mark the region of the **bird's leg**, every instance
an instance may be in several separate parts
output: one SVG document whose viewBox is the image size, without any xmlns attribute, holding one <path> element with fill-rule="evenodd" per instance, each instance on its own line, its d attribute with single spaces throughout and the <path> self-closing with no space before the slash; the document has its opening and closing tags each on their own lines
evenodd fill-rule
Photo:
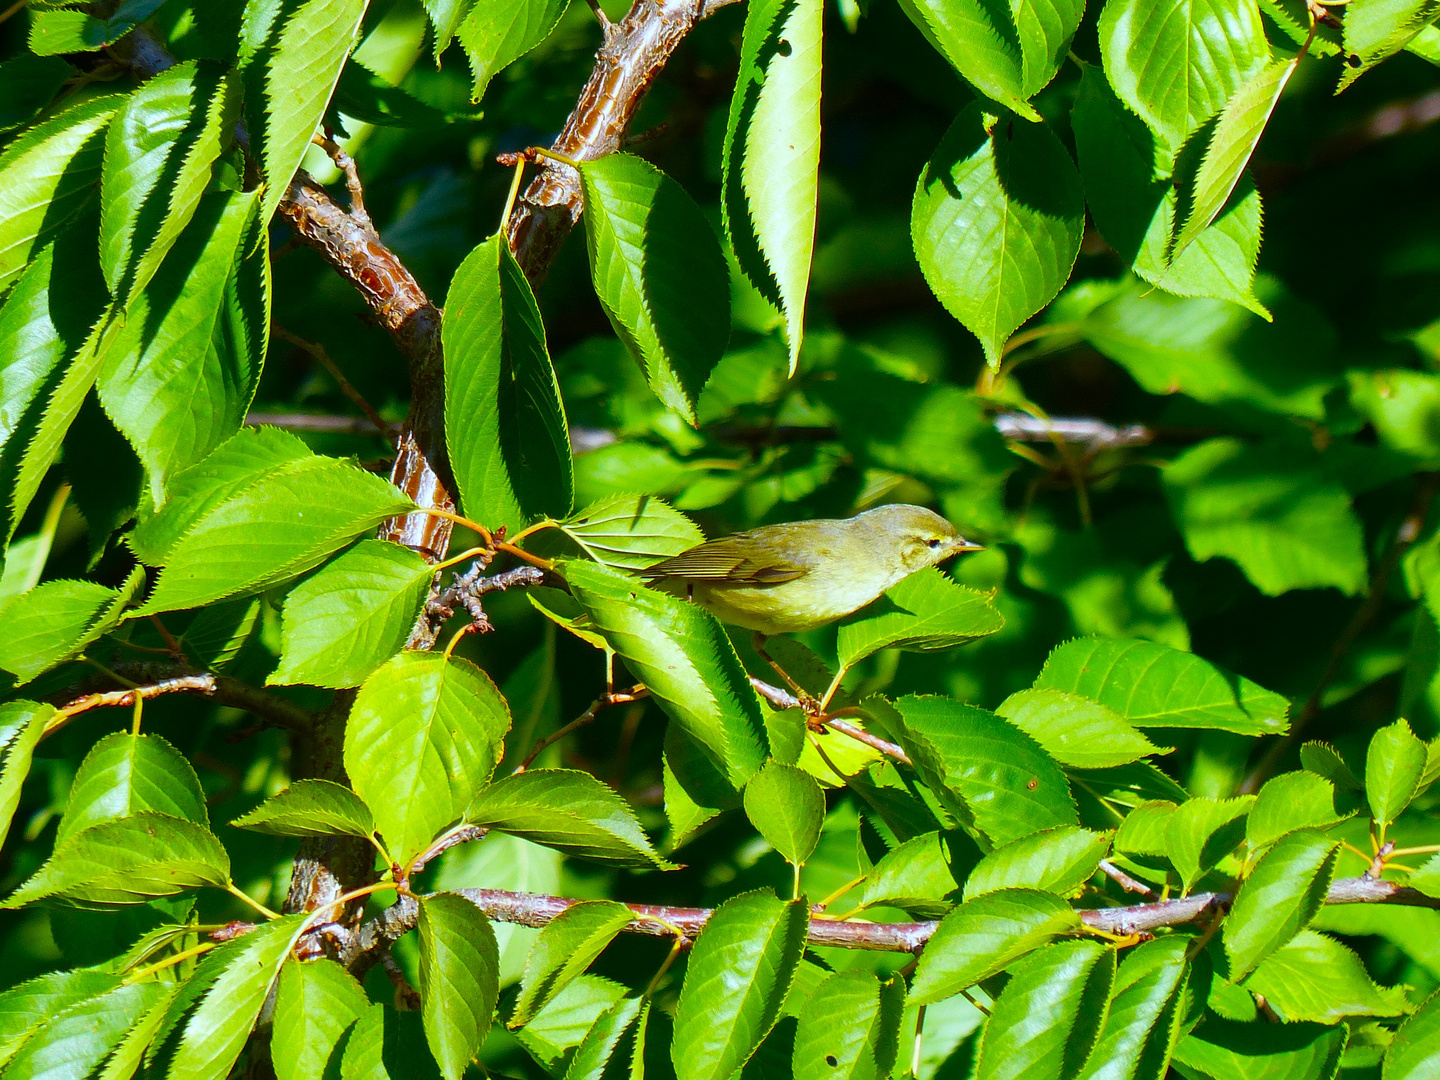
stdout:
<svg viewBox="0 0 1440 1080">
<path fill-rule="evenodd" d="M 757 631 L 752 635 L 752 646 L 757 655 L 771 667 L 791 690 L 799 701 L 802 709 L 811 716 L 818 716 L 821 711 L 819 701 L 788 674 L 769 654 L 764 647 L 768 637 Z"/>
</svg>

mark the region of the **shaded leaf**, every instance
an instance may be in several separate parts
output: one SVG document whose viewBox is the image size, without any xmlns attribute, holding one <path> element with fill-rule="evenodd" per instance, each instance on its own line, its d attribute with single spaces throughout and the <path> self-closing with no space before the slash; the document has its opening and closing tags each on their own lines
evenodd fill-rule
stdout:
<svg viewBox="0 0 1440 1080">
<path fill-rule="evenodd" d="M 1165 825 L 1165 852 L 1181 876 L 1183 892 L 1188 892 L 1202 876 L 1215 866 L 1238 845 L 1245 836 L 1247 816 L 1255 796 L 1241 796 L 1232 799 L 1196 798 L 1182 803 L 1168 818 Z"/>
<path fill-rule="evenodd" d="M 593 503 L 530 539 L 525 546 L 538 554 L 553 556 L 577 552 L 603 565 L 628 570 L 641 569 L 704 542 L 705 536 L 690 519 L 661 500 L 650 496 L 617 495 Z"/>
<path fill-rule="evenodd" d="M 63 84 L 75 72 L 71 66 L 58 57 L 40 57 L 25 52 L 0 63 L 0 132 L 7 132 L 30 122 L 38 112 L 52 100 Z"/>
<path fill-rule="evenodd" d="M 1177 935 L 1144 943 L 1126 952 L 1116 975 L 1109 1010 L 1089 1061 L 1079 1080 L 1163 1080 L 1183 1020 L 1182 999 L 1188 980 L 1187 938 Z"/>
<path fill-rule="evenodd" d="M 883 982 L 866 970 L 833 973 L 815 987 L 798 1019 L 793 1056 L 794 1080 L 885 1080 L 896 1063 L 904 1001 L 904 985 L 899 979 Z"/>
<path fill-rule="evenodd" d="M 12 673 L 23 683 L 81 652 L 85 646 L 119 623 L 118 613 L 143 584 L 143 571 L 122 591 L 85 581 L 61 580 L 47 582 L 30 591 L 0 602 L 0 667 Z"/>
<path fill-rule="evenodd" d="M 75 1005 L 113 990 L 121 984 L 121 977 L 98 969 L 81 969 L 69 971 L 56 971 L 22 982 L 0 994 L 0 1065 L 7 1063 L 35 1029 L 49 1017 L 58 1015 Z"/>
<path fill-rule="evenodd" d="M 1440 992 L 1431 996 L 1398 1030 L 1385 1058 L 1382 1074 L 1383 1080 L 1420 1080 L 1432 1074 L 1440 1059 Z"/>
<path fill-rule="evenodd" d="M 728 273 L 719 243 L 699 208 L 681 186 L 645 160 L 622 152 L 581 163 L 587 241 L 596 293 L 614 329 L 641 368 L 658 399 L 694 424 L 699 395 L 729 341 L 730 311 Z"/>
<path fill-rule="evenodd" d="M 59 716 L 54 706 L 30 701 L 18 700 L 0 704 L 0 844 L 5 840 L 19 804 L 22 789 L 30 770 L 33 752 L 50 720 Z M 0 1038 L 0 1057 L 3 1057 L 3 1038 Z"/>
<path fill-rule="evenodd" d="M 1039 116 L 1026 100 L 1033 92 L 1026 87 L 1038 78 L 1039 59 L 1032 47 L 1032 77 L 1027 79 L 1020 41 L 1009 17 L 1016 4 L 1009 9 L 980 0 L 902 0 L 901 6 L 927 39 L 962 76 L 986 96 L 1031 121 L 1038 121 Z M 1073 7 L 1065 2 L 1051 4 L 1042 0 L 1041 6 L 1056 12 Z M 1037 35 L 1026 35 L 1037 41 Z"/>
<path fill-rule="evenodd" d="M 537 516 L 563 516 L 572 508 L 573 482 L 565 412 L 548 354 L 543 324 L 530 287 L 502 235 L 496 234 L 476 247 L 454 273 L 446 299 L 442 330 L 445 364 L 446 441 L 464 513 L 491 529 L 505 525 L 513 531 Z"/>
<path fill-rule="evenodd" d="M 1245 981 L 1245 988 L 1256 994 L 1261 994 L 1285 1021 L 1312 1021 L 1334 1025 L 1353 1016 L 1399 1016 L 1410 1010 L 1402 988 L 1381 989 L 1373 982 L 1356 954 L 1329 936 L 1304 929 L 1287 944 L 1263 960 Z"/>
<path fill-rule="evenodd" d="M 891 850 L 876 864 L 867 877 L 860 895 L 861 908 L 881 904 L 898 907 L 917 917 L 939 918 L 951 909 L 963 882 L 968 887 L 974 876 L 966 878 L 967 863 L 964 858 L 966 840 L 931 830 L 908 839 Z"/>
<path fill-rule="evenodd" d="M 1260 1080 L 1291 1078 L 1310 1080 L 1334 1080 L 1349 1036 L 1346 1028 L 1300 1023 L 1277 1025 L 1264 1022 L 1242 1023 L 1213 1016 L 1207 1018 L 1204 1026 L 1179 1041 L 1174 1054 L 1175 1070 L 1198 1080 L 1232 1080 L 1236 1077 L 1254 1077 Z"/>
<path fill-rule="evenodd" d="M 304 964 L 292 958 L 284 963 L 279 975 L 271 1040 L 271 1057 L 277 1080 L 321 1080 L 344 1033 L 369 1007 L 369 1001 L 359 983 L 336 961 L 324 958 Z"/>
<path fill-rule="evenodd" d="M 168 990 L 162 983 L 150 982 L 125 984 L 74 1004 L 42 1020 L 6 1065 L 5 1076 L 17 1080 L 60 1080 L 67 1077 L 83 1078 L 97 1071 L 132 1026 L 150 1009 L 167 996 Z"/>
<path fill-rule="evenodd" d="M 649 999 L 627 994 L 599 1017 L 576 1049 L 564 1080 L 602 1080 L 608 1070 L 624 1067 L 617 1057 L 626 1038 L 633 1031 L 628 1076 L 640 1080 L 644 1077 L 643 1040 L 650 1009 Z"/>
<path fill-rule="evenodd" d="M 519 0 L 508 4 L 473 3 L 465 20 L 459 24 L 456 34 L 469 59 L 474 81 L 472 101 L 480 101 L 492 76 L 547 38 L 567 8 L 568 0 Z M 443 48 L 437 20 L 436 53 Z M 434 4 L 444 0 L 429 0 Z"/>
</svg>

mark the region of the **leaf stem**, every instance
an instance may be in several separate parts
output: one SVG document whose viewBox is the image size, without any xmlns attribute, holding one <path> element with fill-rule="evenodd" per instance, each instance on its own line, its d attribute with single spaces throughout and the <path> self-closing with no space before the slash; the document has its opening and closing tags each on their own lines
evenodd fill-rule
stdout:
<svg viewBox="0 0 1440 1080">
<path fill-rule="evenodd" d="M 221 943 L 210 940 L 174 954 L 162 960 L 131 973 L 125 980 L 125 984 L 132 984 L 158 972 L 216 948 Z"/>
<path fill-rule="evenodd" d="M 279 914 L 263 905 L 238 888 L 233 882 L 228 882 L 225 888 L 226 892 L 240 900 L 259 913 L 271 920 L 279 918 Z"/>
<path fill-rule="evenodd" d="M 682 931 L 677 928 L 677 932 L 671 948 L 665 959 L 649 983 L 642 996 L 642 1000 L 647 1000 L 651 997 L 663 978 L 685 947 L 687 939 Z"/>
<path fill-rule="evenodd" d="M 510 187 L 497 232 L 503 235 L 508 232 L 509 222 L 520 188 L 527 159 L 525 155 L 517 155 Z"/>
</svg>

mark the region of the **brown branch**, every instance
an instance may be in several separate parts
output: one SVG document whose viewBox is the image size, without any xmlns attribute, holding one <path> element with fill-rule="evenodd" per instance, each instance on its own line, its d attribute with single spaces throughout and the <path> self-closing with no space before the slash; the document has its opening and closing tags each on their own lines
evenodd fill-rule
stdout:
<svg viewBox="0 0 1440 1080">
<path fill-rule="evenodd" d="M 1305 704 L 1294 719 L 1288 734 L 1275 740 L 1237 790 L 1240 795 L 1254 793 L 1273 773 L 1280 762 L 1322 710 L 1325 694 L 1339 673 L 1342 662 L 1358 638 L 1370 625 L 1384 604 L 1389 578 L 1423 530 L 1431 505 L 1440 489 L 1440 471 L 1417 474 L 1416 488 L 1410 509 L 1401 523 L 1389 548 L 1373 574 L 1367 595 L 1333 646 L 1327 664 Z"/>
<path fill-rule="evenodd" d="M 510 588 L 543 584 L 545 573 L 540 567 L 526 565 L 487 577 L 482 576 L 489 563 L 489 557 L 478 556 L 470 571 L 456 577 L 449 586 L 437 593 L 428 600 L 411 641 L 411 648 L 431 648 L 446 621 L 453 616 L 457 608 L 464 608 L 474 624 L 487 631 L 491 626 L 481 604 L 481 598 L 489 593 L 504 591 Z"/>
<path fill-rule="evenodd" d="M 835 713 L 824 713 L 810 717 L 815 722 L 868 746 L 905 765 L 914 765 L 902 747 L 853 725 L 840 718 L 849 714 L 849 710 L 841 710 Z M 776 709 L 804 708 L 799 698 L 790 692 L 750 675 L 749 680 L 753 688 Z"/>
<path fill-rule="evenodd" d="M 623 20 L 608 25 L 591 74 L 552 150 L 576 161 L 593 160 L 618 151 L 647 91 L 676 48 L 698 21 L 736 0 L 637 0 Z M 540 281 L 581 214 L 582 199 L 578 173 L 570 167 L 548 160 L 518 200 L 509 221 L 508 238 L 513 252 L 532 284 Z"/>
<path fill-rule="evenodd" d="M 227 676 L 189 671 L 181 665 L 145 664 L 117 665 L 115 672 L 127 680 L 132 674 L 144 681 L 139 685 L 119 690 L 86 693 L 56 707 L 61 716 L 45 730 L 46 737 L 58 730 L 73 717 L 95 708 L 133 706 L 137 696 L 145 701 L 171 693 L 198 693 L 220 704 L 249 712 L 274 725 L 296 731 L 306 730 L 314 719 L 313 714 L 276 695 Z"/>
<path fill-rule="evenodd" d="M 628 691 L 622 692 L 609 691 L 599 697 L 576 719 L 537 741 L 526 756 L 512 771 L 512 775 L 523 773 L 547 747 L 593 721 L 602 709 L 618 704 L 632 703 L 649 697 L 649 691 L 642 685 L 637 684 Z"/>
<path fill-rule="evenodd" d="M 1233 897 L 1230 893 L 1204 893 L 1178 899 L 1124 907 L 1083 910 L 1077 913 L 1086 928 L 1110 934 L 1138 934 L 1190 923 L 1228 909 Z M 881 923 L 812 917 L 808 931 L 810 945 L 877 951 L 919 953 L 935 931 L 938 922 Z M 536 928 L 545 926 L 581 900 L 548 895 L 468 887 L 456 890 L 494 921 Z M 358 972 L 375 963 L 368 955 L 385 949 L 417 923 L 419 905 L 407 897 L 365 925 L 354 935 L 343 958 Z M 627 903 L 635 918 L 623 932 L 670 938 L 678 928 L 690 942 L 697 938 L 714 909 Z M 1392 882 L 1361 877 L 1334 881 L 1325 902 L 1329 904 L 1379 903 L 1440 909 L 1440 900 Z"/>
</svg>

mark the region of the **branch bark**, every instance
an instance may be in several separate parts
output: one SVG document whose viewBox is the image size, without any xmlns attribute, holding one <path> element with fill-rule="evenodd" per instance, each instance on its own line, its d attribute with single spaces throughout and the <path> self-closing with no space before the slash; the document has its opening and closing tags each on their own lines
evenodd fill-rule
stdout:
<svg viewBox="0 0 1440 1080">
<path fill-rule="evenodd" d="M 1217 911 L 1227 910 L 1234 896 L 1228 893 L 1204 893 L 1178 899 L 1130 906 L 1083 910 L 1078 913 L 1087 928 L 1112 934 L 1149 933 L 1162 928 L 1191 923 Z M 810 945 L 877 951 L 919 953 L 935 931 L 939 922 L 879 923 L 824 918 L 813 914 L 808 932 Z M 454 890 L 495 921 L 536 928 L 546 925 L 580 900 L 541 894 L 475 888 Z M 417 923 L 419 907 L 412 898 L 405 898 L 359 929 L 343 959 L 359 972 L 373 965 L 380 953 Z M 1333 882 L 1325 902 L 1332 905 L 1375 903 L 1440 909 L 1440 900 L 1390 881 L 1359 876 Z M 629 933 L 669 938 L 678 927 L 692 943 L 713 913 L 713 909 L 639 904 L 627 904 L 635 918 L 623 931 Z"/>
</svg>

